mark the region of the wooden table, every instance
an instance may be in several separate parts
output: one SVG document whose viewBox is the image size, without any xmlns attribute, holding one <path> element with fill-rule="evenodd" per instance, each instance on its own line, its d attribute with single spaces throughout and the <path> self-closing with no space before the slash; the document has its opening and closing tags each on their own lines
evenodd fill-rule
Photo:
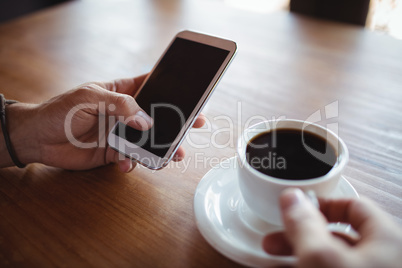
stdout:
<svg viewBox="0 0 402 268">
<path fill-rule="evenodd" d="M 321 125 L 338 124 L 339 134 L 350 148 L 350 161 L 344 174 L 360 194 L 372 198 L 402 224 L 402 42 L 358 27 L 306 18 L 283 12 L 268 14 L 253 13 L 229 7 L 221 1 L 123 1 L 75 1 L 0 25 L 0 88 L 7 98 L 28 102 L 41 102 L 86 81 L 106 80 L 142 74 L 150 69 L 174 34 L 182 29 L 191 29 L 225 37 L 238 42 L 238 54 L 204 111 L 210 122 L 204 129 L 192 131 L 184 145 L 187 152 L 186 159 L 180 163 L 172 163 L 162 171 L 152 172 L 139 166 L 131 174 L 120 174 L 114 164 L 85 172 L 68 171 L 33 163 L 24 169 L 8 168 L 0 170 L 0 267 L 233 267 L 237 265 L 217 252 L 203 239 L 196 226 L 193 210 L 193 199 L 196 186 L 205 173 L 217 162 L 235 155 L 236 140 L 239 132 L 252 123 L 281 116 L 306 120 L 317 111 L 321 111 Z M 324 115 L 325 107 L 332 104 L 339 107 L 334 119 Z M 206 148 L 194 148 L 193 142 Z"/>
</svg>

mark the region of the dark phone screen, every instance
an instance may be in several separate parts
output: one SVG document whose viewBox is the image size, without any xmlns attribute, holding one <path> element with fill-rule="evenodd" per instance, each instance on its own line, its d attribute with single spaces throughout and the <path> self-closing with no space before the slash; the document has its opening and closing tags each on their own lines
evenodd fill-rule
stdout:
<svg viewBox="0 0 402 268">
<path fill-rule="evenodd" d="M 230 51 L 211 46 L 180 38 L 176 38 L 138 95 L 136 101 L 142 109 L 154 119 L 154 125 L 149 131 L 139 131 L 120 123 L 115 129 L 114 134 L 127 140 L 160 157 L 164 157 L 183 126 L 187 120 L 229 53 Z"/>
</svg>

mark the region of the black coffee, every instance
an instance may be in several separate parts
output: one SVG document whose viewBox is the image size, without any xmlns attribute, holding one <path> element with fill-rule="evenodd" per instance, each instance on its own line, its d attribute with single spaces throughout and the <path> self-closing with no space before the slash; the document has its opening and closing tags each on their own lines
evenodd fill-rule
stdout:
<svg viewBox="0 0 402 268">
<path fill-rule="evenodd" d="M 302 180 L 314 178 L 322 176 L 328 173 L 335 164 L 337 160 L 337 156 L 333 147 L 329 144 L 321 137 L 311 132 L 292 129 L 277 129 L 277 130 L 261 133 L 249 141 L 246 150 L 246 158 L 249 164 L 257 170 L 267 175 L 278 178 L 292 180 Z"/>
</svg>

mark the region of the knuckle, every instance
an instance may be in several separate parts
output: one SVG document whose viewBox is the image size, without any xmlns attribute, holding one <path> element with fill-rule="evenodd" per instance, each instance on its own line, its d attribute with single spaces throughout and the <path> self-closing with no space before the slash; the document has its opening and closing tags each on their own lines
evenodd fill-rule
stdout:
<svg viewBox="0 0 402 268">
<path fill-rule="evenodd" d="M 98 86 L 99 87 L 96 83 L 88 82 L 90 83 L 83 84 L 80 88 L 84 90 L 91 91 L 98 90 Z"/>
<path fill-rule="evenodd" d="M 77 88 L 74 92 L 77 95 L 81 97 L 87 97 L 94 93 L 94 92 L 98 91 L 97 85 L 93 83 L 86 83 Z"/>
<path fill-rule="evenodd" d="M 125 94 L 118 94 L 116 97 L 115 102 L 116 106 L 117 106 L 124 109 L 128 111 L 131 110 L 136 107 L 136 103 L 133 97 L 130 96 Z"/>
</svg>

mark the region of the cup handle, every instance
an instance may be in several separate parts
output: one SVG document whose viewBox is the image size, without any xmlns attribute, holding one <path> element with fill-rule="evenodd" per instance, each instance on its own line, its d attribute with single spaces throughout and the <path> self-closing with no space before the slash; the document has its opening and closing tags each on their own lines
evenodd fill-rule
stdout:
<svg viewBox="0 0 402 268">
<path fill-rule="evenodd" d="M 327 229 L 331 232 L 339 236 L 340 236 L 348 242 L 352 244 L 355 244 L 360 238 L 360 236 L 358 232 L 356 232 L 350 224 L 340 222 L 336 222 L 334 223 L 330 223 L 327 225 Z M 305 192 L 305 194 L 310 200 L 318 210 L 320 207 L 319 202 L 317 196 L 313 190 L 309 190 Z"/>
<path fill-rule="evenodd" d="M 336 234 L 340 235 L 349 242 L 353 242 L 354 243 L 358 240 L 360 239 L 360 235 L 353 228 L 350 224 L 349 224 L 338 222 L 334 223 L 329 223 L 327 227 L 328 230 Z M 310 191 L 305 192 L 305 194 L 315 206 L 316 206 L 318 210 L 320 207 L 318 199 L 314 191 L 312 190 L 308 190 Z"/>
<path fill-rule="evenodd" d="M 313 190 L 309 190 L 305 192 L 305 194 L 310 200 L 317 209 L 321 208 L 320 207 L 319 202 L 317 196 Z"/>
</svg>

